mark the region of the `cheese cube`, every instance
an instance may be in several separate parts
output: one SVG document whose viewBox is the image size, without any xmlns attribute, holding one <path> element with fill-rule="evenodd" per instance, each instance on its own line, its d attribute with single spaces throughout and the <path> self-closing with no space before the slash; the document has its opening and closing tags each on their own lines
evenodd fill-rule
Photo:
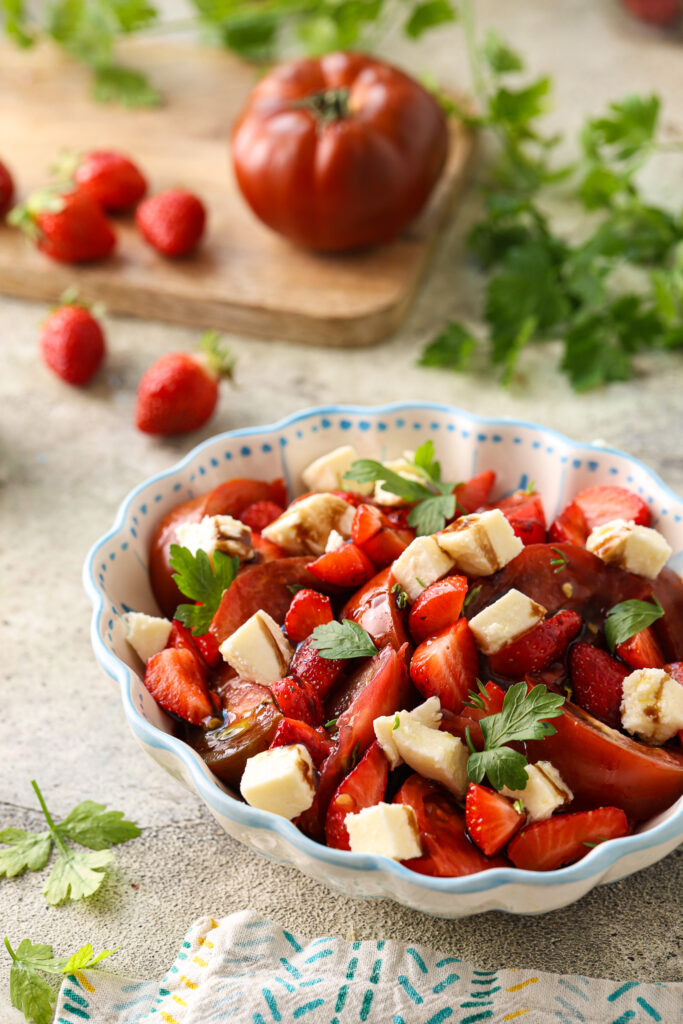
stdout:
<svg viewBox="0 0 683 1024">
<path fill-rule="evenodd" d="M 394 732 L 394 743 L 403 761 L 425 778 L 439 782 L 458 798 L 464 797 L 468 786 L 467 764 L 469 756 L 469 751 L 459 738 L 448 733 L 433 729 L 414 720 L 408 720 Z"/>
<path fill-rule="evenodd" d="M 325 548 L 325 553 L 329 553 L 336 550 L 342 546 L 345 542 L 344 538 L 338 531 L 333 529 L 328 536 Z"/>
<path fill-rule="evenodd" d="M 439 546 L 432 536 L 421 536 L 414 539 L 393 564 L 392 572 L 395 579 L 406 593 L 412 603 L 427 586 L 444 576 L 453 568 L 453 561 Z"/>
<path fill-rule="evenodd" d="M 660 745 L 672 738 L 679 730 L 683 729 L 683 685 L 673 679 L 662 669 L 647 668 L 635 670 L 624 679 L 622 700 L 620 709 L 622 724 L 625 730 L 654 745 Z"/>
<path fill-rule="evenodd" d="M 252 756 L 247 760 L 240 784 L 241 793 L 247 803 L 253 807 L 265 810 L 291 820 L 312 806 L 316 791 L 314 766 L 309 752 L 302 743 L 272 748 Z"/>
<path fill-rule="evenodd" d="M 458 570 L 470 576 L 485 576 L 490 575 L 507 565 L 523 548 L 522 542 L 515 534 L 510 524 L 500 509 L 494 509 L 486 512 L 462 516 L 436 536 L 437 544 L 453 559 Z"/>
<path fill-rule="evenodd" d="M 165 648 L 172 626 L 168 619 L 137 612 L 128 612 L 122 616 L 126 632 L 126 640 L 133 648 L 144 663 Z"/>
<path fill-rule="evenodd" d="M 376 737 L 392 769 L 402 763 L 402 759 L 394 740 L 394 736 L 397 730 L 397 719 L 399 728 L 409 721 L 417 722 L 431 729 L 439 729 L 442 717 L 440 701 L 437 696 L 432 696 L 411 711 L 402 710 L 393 715 L 381 716 L 374 720 L 373 725 Z"/>
<path fill-rule="evenodd" d="M 285 677 L 294 651 L 279 626 L 271 616 L 263 610 L 259 610 L 223 642 L 219 648 L 224 660 L 243 678 L 267 685 L 275 682 Z"/>
<path fill-rule="evenodd" d="M 262 536 L 284 548 L 290 555 L 305 555 L 310 554 L 318 556 L 324 553 L 329 536 L 333 530 L 347 540 L 350 536 L 352 523 L 355 511 L 353 506 L 338 496 L 328 493 L 321 493 L 311 495 L 294 504 L 262 531 Z"/>
<path fill-rule="evenodd" d="M 515 800 L 521 800 L 530 822 L 541 821 L 551 817 L 555 810 L 573 800 L 573 793 L 563 780 L 558 770 L 549 761 L 540 761 L 526 767 L 528 778 L 525 788 L 518 790 L 511 790 L 506 787 L 501 791 L 505 796 Z"/>
<path fill-rule="evenodd" d="M 246 525 L 229 515 L 217 515 L 213 516 L 204 516 L 200 522 L 180 523 L 176 529 L 177 544 L 187 548 L 195 556 L 199 550 L 203 550 L 210 556 L 217 550 L 229 555 L 238 557 L 242 561 L 250 560 L 254 554 L 250 530 Z"/>
<path fill-rule="evenodd" d="M 586 542 L 586 548 L 606 563 L 616 565 L 630 572 L 650 578 L 656 578 L 672 553 L 672 549 L 664 537 L 656 530 L 622 519 L 616 519 L 593 529 Z"/>
<path fill-rule="evenodd" d="M 405 479 L 425 484 L 425 480 L 415 468 L 414 464 L 415 452 L 411 451 L 405 451 L 402 457 L 396 460 L 384 461 L 383 465 Z M 408 503 L 405 499 L 383 488 L 382 484 L 378 481 L 374 486 L 374 500 L 380 504 L 388 506 L 400 506 Z"/>
<path fill-rule="evenodd" d="M 506 594 L 474 616 L 469 623 L 478 645 L 484 654 L 492 655 L 539 623 L 546 616 L 546 609 L 519 591 L 513 588 Z"/>
<path fill-rule="evenodd" d="M 364 808 L 357 813 L 346 815 L 345 824 L 349 834 L 350 848 L 352 852 L 383 855 L 396 860 L 406 860 L 421 856 L 422 850 L 415 813 L 412 807 L 402 804 L 379 803 L 373 806 Z"/>
<path fill-rule="evenodd" d="M 303 482 L 308 490 L 320 492 L 339 490 L 346 490 L 365 495 L 373 494 L 374 482 L 358 483 L 343 479 L 346 473 L 350 470 L 352 463 L 360 457 L 353 446 L 341 446 L 315 460 L 302 473 Z"/>
</svg>

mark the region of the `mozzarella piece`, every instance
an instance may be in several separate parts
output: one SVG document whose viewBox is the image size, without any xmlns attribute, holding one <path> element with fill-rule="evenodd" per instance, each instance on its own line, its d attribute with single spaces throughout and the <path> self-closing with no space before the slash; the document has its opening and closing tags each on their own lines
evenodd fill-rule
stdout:
<svg viewBox="0 0 683 1024">
<path fill-rule="evenodd" d="M 406 593 L 410 601 L 414 602 L 423 590 L 432 583 L 446 575 L 453 567 L 453 561 L 439 546 L 433 536 L 421 536 L 412 541 L 393 564 L 392 572 L 395 579 Z"/>
<path fill-rule="evenodd" d="M 316 793 L 314 766 L 309 752 L 302 743 L 272 748 L 252 756 L 247 760 L 240 784 L 241 793 L 247 803 L 253 807 L 265 810 L 291 820 L 311 807 Z"/>
<path fill-rule="evenodd" d="M 343 479 L 346 474 L 350 470 L 352 463 L 360 457 L 353 446 L 341 446 L 315 460 L 302 473 L 303 482 L 308 490 L 320 492 L 338 490 L 347 490 L 364 495 L 371 495 L 374 489 L 374 482 L 360 483 Z"/>
<path fill-rule="evenodd" d="M 346 815 L 345 824 L 349 834 L 350 848 L 352 852 L 383 855 L 396 860 L 406 860 L 421 856 L 422 850 L 415 813 L 412 807 L 401 804 L 380 803 L 373 806 L 364 808 L 357 813 Z"/>
<path fill-rule="evenodd" d="M 243 678 L 267 685 L 284 678 L 293 655 L 293 649 L 275 620 L 264 610 L 259 610 L 223 642 L 219 648 L 224 660 Z"/>
<path fill-rule="evenodd" d="M 485 576 L 490 575 L 507 565 L 523 548 L 522 542 L 515 534 L 510 524 L 500 509 L 494 509 L 485 512 L 462 516 L 435 537 L 440 547 L 453 559 L 458 570 L 470 576 Z"/>
<path fill-rule="evenodd" d="M 284 548 L 288 554 L 297 555 L 311 554 L 318 556 L 324 553 L 330 533 L 334 530 L 346 540 L 351 536 L 351 526 L 355 512 L 354 507 L 338 496 L 328 493 L 320 493 L 311 495 L 295 503 L 262 531 L 262 536 Z"/>
<path fill-rule="evenodd" d="M 511 790 L 506 787 L 501 791 L 504 795 L 514 800 L 521 800 L 530 822 L 546 820 L 560 807 L 572 801 L 573 794 L 554 765 L 547 761 L 540 761 L 526 767 L 528 778 L 526 786 L 520 790 Z"/>
<path fill-rule="evenodd" d="M 330 533 L 327 540 L 325 548 L 325 553 L 329 553 L 334 551 L 344 545 L 344 538 L 338 531 L 333 529 Z"/>
<path fill-rule="evenodd" d="M 381 464 L 407 480 L 424 484 L 425 480 L 416 470 L 414 465 L 415 451 L 405 451 L 402 457 L 395 460 L 385 461 Z M 400 506 L 408 503 L 405 499 L 383 488 L 379 480 L 374 486 L 374 499 L 380 504 L 388 506 Z"/>
<path fill-rule="evenodd" d="M 441 723 L 442 715 L 440 701 L 437 696 L 432 696 L 423 703 L 410 711 L 403 710 L 393 715 L 381 716 L 375 719 L 373 723 L 375 735 L 392 769 L 396 767 L 402 763 L 402 758 L 394 741 L 395 733 L 408 722 L 416 722 L 433 730 L 438 729 Z"/>
<path fill-rule="evenodd" d="M 506 594 L 474 616 L 469 623 L 478 645 L 484 654 L 492 655 L 539 623 L 546 616 L 546 609 L 519 591 L 513 588 Z"/>
<path fill-rule="evenodd" d="M 425 778 L 439 782 L 458 798 L 464 797 L 468 786 L 467 764 L 469 756 L 469 751 L 459 738 L 448 733 L 433 729 L 414 720 L 408 720 L 395 731 L 393 741 L 403 761 Z"/>
<path fill-rule="evenodd" d="M 229 515 L 216 515 L 214 516 L 204 516 L 200 522 L 180 523 L 176 529 L 177 544 L 187 548 L 195 556 L 200 549 L 204 551 L 210 556 L 217 550 L 245 561 L 254 556 L 250 530 L 246 525 Z"/>
<path fill-rule="evenodd" d="M 652 744 L 659 745 L 672 738 L 679 730 L 683 729 L 683 686 L 661 669 L 648 668 L 635 670 L 624 679 L 622 700 L 620 708 L 622 724 L 625 730 Z"/>
<path fill-rule="evenodd" d="M 137 612 L 128 612 L 122 616 L 126 632 L 126 639 L 136 652 L 144 663 L 165 648 L 173 624 L 168 619 Z"/>
<path fill-rule="evenodd" d="M 664 537 L 656 530 L 622 519 L 616 519 L 593 529 L 586 542 L 586 548 L 608 564 L 614 564 L 628 571 L 651 579 L 656 578 L 672 553 L 672 549 Z"/>
</svg>

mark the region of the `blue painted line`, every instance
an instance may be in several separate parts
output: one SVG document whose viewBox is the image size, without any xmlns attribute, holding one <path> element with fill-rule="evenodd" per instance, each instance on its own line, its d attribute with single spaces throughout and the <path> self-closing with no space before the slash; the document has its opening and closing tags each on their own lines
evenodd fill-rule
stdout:
<svg viewBox="0 0 683 1024">
<path fill-rule="evenodd" d="M 417 1005 L 423 1004 L 423 998 L 415 989 L 411 984 L 407 977 L 402 975 L 397 978 L 399 984 L 404 990 L 411 1000 Z"/>
<path fill-rule="evenodd" d="M 460 976 L 454 973 L 451 973 L 444 979 L 434 986 L 432 990 L 435 994 L 439 994 L 451 985 L 460 979 Z"/>
<path fill-rule="evenodd" d="M 437 962 L 435 965 L 438 968 L 448 965 L 452 963 L 460 963 L 462 962 L 460 958 L 450 957 L 446 957 Z"/>
<path fill-rule="evenodd" d="M 302 1005 L 293 1011 L 293 1018 L 298 1019 L 325 1003 L 323 999 L 318 999 Z"/>
<path fill-rule="evenodd" d="M 556 996 L 555 1001 L 559 1003 L 570 1014 L 572 1018 L 581 1022 L 585 1021 L 585 1017 L 583 1015 L 576 1007 L 560 996 Z"/>
<path fill-rule="evenodd" d="M 631 981 L 625 983 L 608 996 L 607 997 L 607 1002 L 614 1002 L 631 989 L 639 986 L 640 983 L 636 981 Z"/>
<path fill-rule="evenodd" d="M 661 1022 L 662 1018 L 658 1011 L 653 1007 L 642 997 L 638 997 L 636 1001 L 654 1021 Z"/>
<path fill-rule="evenodd" d="M 292 964 L 284 958 L 280 958 L 280 962 L 285 969 L 289 973 L 298 980 L 302 977 L 301 972 Z"/>
<path fill-rule="evenodd" d="M 89 1001 L 86 999 L 79 993 L 70 988 L 64 988 L 64 995 L 72 1000 L 86 1010 L 89 1006 Z"/>
<path fill-rule="evenodd" d="M 270 990 L 263 987 L 262 992 L 263 996 L 275 1021 L 279 1023 L 282 1019 L 275 998 Z"/>
<path fill-rule="evenodd" d="M 283 934 L 285 938 L 290 944 L 296 952 L 300 952 L 303 948 L 293 936 L 287 931 L 283 930 Z"/>
<path fill-rule="evenodd" d="M 304 960 L 304 963 L 309 964 L 313 963 L 317 961 L 333 955 L 333 950 L 328 949 L 317 952 Z"/>
<path fill-rule="evenodd" d="M 565 979 L 561 977 L 557 979 L 559 984 L 571 991 L 578 996 L 584 1000 L 589 1001 L 589 997 L 587 993 Z"/>
<path fill-rule="evenodd" d="M 445 1007 L 439 1011 L 428 1019 L 424 1024 L 439 1024 L 452 1016 L 453 1012 L 452 1008 L 448 1007 Z"/>
<path fill-rule="evenodd" d="M 360 1013 L 360 1020 L 364 1022 L 368 1018 L 374 994 L 373 990 L 367 989 L 364 995 Z"/>
<path fill-rule="evenodd" d="M 408 947 L 405 952 L 412 957 L 422 973 L 427 974 L 428 970 L 424 961 L 418 952 L 412 947 Z"/>
</svg>

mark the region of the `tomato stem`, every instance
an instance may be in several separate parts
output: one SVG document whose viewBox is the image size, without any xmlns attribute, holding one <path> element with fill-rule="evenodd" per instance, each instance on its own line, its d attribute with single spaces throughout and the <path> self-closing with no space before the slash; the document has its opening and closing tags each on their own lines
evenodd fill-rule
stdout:
<svg viewBox="0 0 683 1024">
<path fill-rule="evenodd" d="M 349 101 L 350 93 L 348 88 L 340 87 L 341 88 L 322 90 L 292 103 L 292 107 L 297 108 L 309 109 L 317 118 L 326 123 L 330 123 L 344 119 L 350 115 Z"/>
</svg>

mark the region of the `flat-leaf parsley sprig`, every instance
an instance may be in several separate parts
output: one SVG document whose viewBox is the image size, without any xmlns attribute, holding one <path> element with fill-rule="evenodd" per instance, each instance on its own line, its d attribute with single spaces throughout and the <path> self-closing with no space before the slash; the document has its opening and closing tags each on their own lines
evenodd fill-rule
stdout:
<svg viewBox="0 0 683 1024">
<path fill-rule="evenodd" d="M 12 959 L 10 974 L 10 998 L 13 1006 L 22 1012 L 27 1020 L 40 1024 L 51 1024 L 56 996 L 50 984 L 40 974 L 68 975 L 84 969 L 92 969 L 98 963 L 112 955 L 117 950 L 104 950 L 95 956 L 92 944 L 86 944 L 69 957 L 54 957 L 52 946 L 47 944 L 35 944 L 24 938 L 15 951 L 11 945 L 7 935 L 4 940 L 6 948 Z"/>
<path fill-rule="evenodd" d="M 88 897 L 98 890 L 104 879 L 106 869 L 112 864 L 114 859 L 109 847 L 133 839 L 141 834 L 137 825 L 125 819 L 121 811 L 106 811 L 106 806 L 89 800 L 78 804 L 63 821 L 56 823 L 49 811 L 37 783 L 31 782 L 48 826 L 47 831 L 36 833 L 16 828 L 7 828 L 0 831 L 0 840 L 7 848 L 0 848 L 0 877 L 12 878 L 28 870 L 41 870 L 46 866 L 54 847 L 57 856 L 43 889 L 47 902 L 52 905 Z M 77 850 L 70 843 L 76 843 L 89 849 Z"/>
<path fill-rule="evenodd" d="M 608 610 L 604 628 L 606 639 L 610 648 L 613 652 L 617 645 L 629 639 L 636 634 L 647 628 L 663 616 L 665 612 L 657 598 L 653 596 L 652 600 L 645 601 L 634 599 L 625 601 L 615 605 Z"/>
<path fill-rule="evenodd" d="M 173 579 L 181 592 L 198 604 L 182 604 L 177 607 L 175 616 L 197 636 L 206 634 L 212 619 L 220 604 L 224 592 L 234 581 L 240 565 L 239 559 L 219 551 L 214 551 L 211 560 L 205 550 L 199 549 L 194 556 L 189 549 L 173 543 L 170 547 L 169 565 L 175 570 Z"/>
<path fill-rule="evenodd" d="M 469 725 L 466 730 L 466 742 L 471 752 L 467 763 L 468 775 L 472 782 L 480 783 L 486 775 L 490 783 L 497 791 L 507 787 L 514 790 L 523 790 L 528 780 L 526 769 L 528 762 L 524 755 L 506 745 L 515 742 L 543 739 L 556 733 L 556 728 L 546 720 L 561 715 L 565 697 L 548 691 L 544 684 L 537 685 L 527 692 L 527 683 L 519 682 L 510 687 L 506 693 L 501 712 L 482 718 L 479 723 L 484 740 L 484 749 L 479 753 L 472 743 Z M 473 694 L 472 699 L 475 703 L 482 698 L 478 694 Z"/>
<path fill-rule="evenodd" d="M 310 643 L 312 648 L 318 652 L 322 658 L 328 660 L 370 657 L 378 653 L 378 649 L 365 629 L 353 621 L 345 618 L 342 622 L 335 621 L 318 626 L 313 630 Z"/>
</svg>

